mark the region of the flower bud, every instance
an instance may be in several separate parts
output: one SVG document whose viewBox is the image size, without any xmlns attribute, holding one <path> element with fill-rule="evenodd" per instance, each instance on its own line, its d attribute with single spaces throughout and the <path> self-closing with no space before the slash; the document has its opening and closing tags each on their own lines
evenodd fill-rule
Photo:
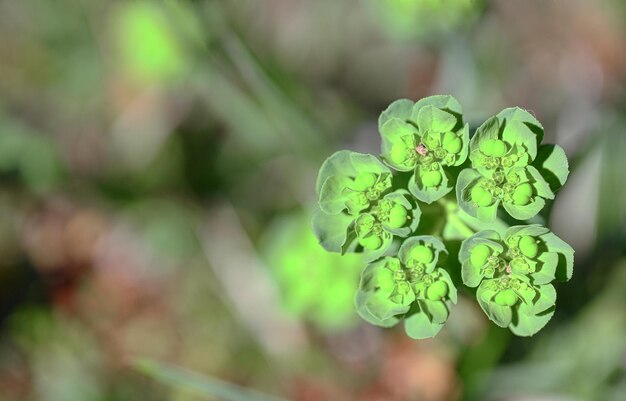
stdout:
<svg viewBox="0 0 626 401">
<path fill-rule="evenodd" d="M 399 228 L 405 225 L 407 218 L 407 210 L 403 206 L 399 204 L 395 204 L 389 212 L 388 223 L 389 227 L 394 228 Z"/>
<path fill-rule="evenodd" d="M 502 141 L 498 139 L 487 139 L 489 140 L 482 141 L 479 146 L 480 151 L 487 156 L 500 157 L 504 156 L 506 152 L 506 144 Z"/>
<path fill-rule="evenodd" d="M 430 300 L 435 301 L 440 300 L 446 296 L 448 292 L 448 285 L 443 281 L 437 281 L 429 286 L 426 291 L 426 297 Z"/>
<path fill-rule="evenodd" d="M 526 182 L 527 183 L 523 183 L 516 187 L 512 197 L 515 204 L 522 205 L 522 206 L 527 205 L 530 201 L 533 192 L 531 184 Z"/>
<path fill-rule="evenodd" d="M 522 236 L 519 242 L 519 247 L 523 255 L 531 259 L 535 258 L 537 256 L 539 249 L 538 245 L 536 241 L 533 237 L 529 236 Z"/>
<path fill-rule="evenodd" d="M 491 205 L 493 200 L 493 197 L 490 192 L 489 192 L 482 187 L 477 185 L 472 188 L 471 193 L 471 197 L 472 201 L 478 205 L 483 207 Z"/>
<path fill-rule="evenodd" d="M 376 183 L 377 177 L 374 173 L 359 173 L 354 179 L 352 185 L 352 189 L 359 191 L 363 191 L 371 187 Z"/>
<path fill-rule="evenodd" d="M 415 259 L 419 262 L 425 264 L 431 263 L 434 258 L 434 254 L 432 250 L 428 247 L 424 245 L 418 245 L 410 251 L 410 257 Z"/>
<path fill-rule="evenodd" d="M 359 243 L 366 249 L 371 250 L 375 250 L 379 248 L 382 244 L 382 238 L 379 236 L 374 235 L 370 235 L 365 237 L 359 238 Z"/>
<path fill-rule="evenodd" d="M 440 172 L 438 171 L 428 171 L 423 174 L 421 178 L 422 178 L 422 182 L 425 187 L 435 187 L 441 184 L 442 180 L 442 176 Z"/>
<path fill-rule="evenodd" d="M 506 289 L 506 290 L 499 292 L 495 297 L 495 303 L 501 306 L 512 306 L 516 304 L 517 302 L 517 297 L 515 293 L 512 289 Z"/>
<path fill-rule="evenodd" d="M 393 163 L 398 164 L 402 164 L 406 161 L 407 157 L 407 148 L 404 144 L 398 143 L 397 143 L 392 146 L 390 153 L 390 159 Z"/>
<path fill-rule="evenodd" d="M 462 140 L 455 134 L 451 132 L 445 132 L 443 139 L 443 145 L 444 149 L 450 153 L 456 154 L 460 152 L 462 148 Z"/>
<path fill-rule="evenodd" d="M 482 267 L 486 262 L 491 253 L 490 249 L 487 245 L 483 244 L 478 244 L 471 250 L 470 257 L 470 262 L 472 266 L 477 267 Z"/>
</svg>

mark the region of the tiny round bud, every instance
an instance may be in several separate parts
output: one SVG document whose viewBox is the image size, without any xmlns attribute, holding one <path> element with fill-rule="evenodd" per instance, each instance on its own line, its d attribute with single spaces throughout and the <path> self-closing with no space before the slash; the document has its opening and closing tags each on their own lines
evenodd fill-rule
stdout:
<svg viewBox="0 0 626 401">
<path fill-rule="evenodd" d="M 400 143 L 397 143 L 392 146 L 390 153 L 390 160 L 394 163 L 398 164 L 402 164 L 406 161 L 407 157 L 407 148 L 404 144 Z"/>
<path fill-rule="evenodd" d="M 423 174 L 421 178 L 422 178 L 422 182 L 425 187 L 435 187 L 440 185 L 442 181 L 442 176 L 440 172 L 438 171 L 428 171 Z"/>
<path fill-rule="evenodd" d="M 519 242 L 519 247 L 523 255 L 531 259 L 535 258 L 537 256 L 539 249 L 538 245 L 536 241 L 533 237 L 529 236 L 522 236 Z"/>
<path fill-rule="evenodd" d="M 496 139 L 493 144 L 492 147 L 492 156 L 497 157 L 501 157 L 505 155 L 506 153 L 506 145 L 503 141 Z"/>
<path fill-rule="evenodd" d="M 359 243 L 366 249 L 371 250 L 375 250 L 379 248 L 382 244 L 382 238 L 378 236 L 374 235 L 369 235 L 369 236 L 361 238 L 359 238 Z"/>
<path fill-rule="evenodd" d="M 514 291 L 510 289 L 508 289 L 498 293 L 495 297 L 495 303 L 501 306 L 512 306 L 516 304 L 517 302 L 517 297 Z"/>
<path fill-rule="evenodd" d="M 479 147 L 480 151 L 487 156 L 492 156 L 493 154 L 493 149 L 495 140 L 493 139 L 486 139 L 488 140 L 481 141 Z"/>
<path fill-rule="evenodd" d="M 359 173 L 354 179 L 352 185 L 352 189 L 359 191 L 363 191 L 371 187 L 375 184 L 377 180 L 377 176 L 373 173 Z"/>
<path fill-rule="evenodd" d="M 512 197 L 515 204 L 522 205 L 527 205 L 530 201 L 533 192 L 532 187 L 529 183 L 523 183 L 516 187 Z"/>
<path fill-rule="evenodd" d="M 478 244 L 471 250 L 470 257 L 470 262 L 472 266 L 477 267 L 482 267 L 486 263 L 489 256 L 491 252 L 490 248 L 484 244 Z"/>
<path fill-rule="evenodd" d="M 480 186 L 476 185 L 472 189 L 470 194 L 472 201 L 478 205 L 483 207 L 491 205 L 493 200 L 493 196 L 486 190 Z"/>
<path fill-rule="evenodd" d="M 445 132 L 443 139 L 443 146 L 445 150 L 451 153 L 455 154 L 460 152 L 462 148 L 462 140 L 455 134 L 451 132 Z"/>
<path fill-rule="evenodd" d="M 419 245 L 412 249 L 410 253 L 410 257 L 415 259 L 419 262 L 425 264 L 431 263 L 434 258 L 434 254 L 432 250 L 428 247 L 424 245 Z"/>
<path fill-rule="evenodd" d="M 446 296 L 448 292 L 448 285 L 443 281 L 436 281 L 426 289 L 426 297 L 430 300 L 435 301 L 440 300 Z"/>
<path fill-rule="evenodd" d="M 394 228 L 399 228 L 405 225 L 407 218 L 407 210 L 403 206 L 399 204 L 395 204 L 392 208 L 389 213 L 388 222 L 389 227 Z"/>
</svg>

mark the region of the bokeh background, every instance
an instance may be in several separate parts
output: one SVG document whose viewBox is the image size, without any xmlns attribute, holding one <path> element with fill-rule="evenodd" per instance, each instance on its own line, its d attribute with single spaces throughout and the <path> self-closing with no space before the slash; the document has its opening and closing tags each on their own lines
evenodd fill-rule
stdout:
<svg viewBox="0 0 626 401">
<path fill-rule="evenodd" d="M 89 401 L 234 399 L 209 394 L 225 382 L 231 390 L 250 388 L 293 401 L 626 400 L 626 2 L 619 0 L 163 0 L 159 1 L 69 0 L 0 0 L 0 401 Z M 357 319 L 351 301 L 362 263 L 358 256 L 340 257 L 322 252 L 308 229 L 317 170 L 326 157 L 341 147 L 378 154 L 377 116 L 391 101 L 403 97 L 416 99 L 433 94 L 451 94 L 458 98 L 472 127 L 506 107 L 519 106 L 531 110 L 546 127 L 546 140 L 564 146 L 572 167 L 569 181 L 543 215 L 554 231 L 577 250 L 573 281 L 558 285 L 557 311 L 549 325 L 533 338 L 517 338 L 490 323 L 470 295 L 462 296 L 445 329 L 433 340 L 413 342 L 400 329 L 382 330 Z M 164 383 L 137 369 L 137 358 L 180 366 L 211 379 L 201 392 L 186 384 Z"/>
</svg>

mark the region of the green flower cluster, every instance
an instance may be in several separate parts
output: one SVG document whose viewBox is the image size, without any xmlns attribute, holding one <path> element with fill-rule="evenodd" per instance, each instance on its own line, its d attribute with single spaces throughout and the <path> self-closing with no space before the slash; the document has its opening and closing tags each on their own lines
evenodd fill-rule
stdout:
<svg viewBox="0 0 626 401">
<path fill-rule="evenodd" d="M 414 102 L 404 99 L 393 102 L 380 116 L 378 125 L 381 136 L 381 160 L 372 155 L 339 150 L 321 166 L 316 185 L 319 208 L 313 218 L 313 229 L 320 244 L 328 251 L 341 253 L 362 252 L 368 264 L 362 273 L 356 300 L 357 312 L 368 322 L 387 328 L 403 320 L 406 333 L 415 339 L 432 337 L 441 329 L 457 299 L 457 285 L 452 280 L 451 263 L 443 263 L 447 252 L 444 243 L 461 235 L 464 240 L 459 253 L 462 281 L 468 287 L 478 287 L 476 296 L 480 305 L 491 320 L 519 335 L 532 335 L 547 323 L 554 310 L 555 292 L 550 282 L 556 279 L 569 280 L 573 266 L 573 250 L 546 228 L 536 225 L 510 227 L 497 216 L 499 204 L 513 219 L 526 220 L 535 216 L 566 180 L 569 172 L 565 153 L 558 145 L 542 145 L 543 127 L 530 113 L 518 108 L 505 109 L 480 126 L 470 140 L 469 126 L 463 122 L 462 107 L 452 96 L 433 96 Z M 421 209 L 429 211 L 423 217 Z"/>
<path fill-rule="evenodd" d="M 464 241 L 459 252 L 459 260 L 462 265 L 462 282 L 469 287 L 478 287 L 477 298 L 481 307 L 493 322 L 502 327 L 508 327 L 517 335 L 528 336 L 537 332 L 549 321 L 554 312 L 556 293 L 551 283 L 556 279 L 563 281 L 569 280 L 573 272 L 573 249 L 546 228 L 539 225 L 512 226 L 501 236 L 497 231 L 487 230 L 481 231 Z"/>
</svg>

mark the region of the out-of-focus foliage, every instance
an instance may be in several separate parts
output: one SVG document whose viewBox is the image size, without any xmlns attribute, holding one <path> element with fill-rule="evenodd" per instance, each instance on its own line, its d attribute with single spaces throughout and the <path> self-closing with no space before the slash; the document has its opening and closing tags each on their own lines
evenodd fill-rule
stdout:
<svg viewBox="0 0 626 401">
<path fill-rule="evenodd" d="M 320 246 L 312 232 L 308 214 L 303 213 L 281 218 L 268 227 L 263 239 L 262 251 L 281 291 L 284 305 L 290 313 L 310 321 L 322 328 L 344 328 L 355 325 L 354 295 L 358 285 L 358 279 L 363 263 L 363 258 L 354 254 L 343 256 L 329 253 Z"/>
<path fill-rule="evenodd" d="M 623 152 L 626 68 L 626 9 L 621 1 L 503 1 L 467 2 L 383 1 L 200 0 L 196 1 L 150 0 L 0 0 L 0 399 L 9 401 L 52 400 L 193 400 L 197 397 L 143 376 L 132 369 L 136 356 L 164 361 L 228 382 L 291 400 L 411 400 L 442 401 L 553 397 L 618 401 L 623 394 L 623 350 L 626 332 L 619 319 L 625 300 L 617 295 L 623 267 L 625 214 Z M 561 144 L 572 164 L 567 185 L 536 219 L 575 247 L 576 272 L 567 286 L 557 286 L 559 306 L 550 324 L 532 339 L 514 339 L 504 330 L 489 327 L 487 317 L 470 302 L 473 293 L 459 293 L 458 304 L 435 341 L 417 344 L 396 330 L 379 330 L 358 323 L 320 328 L 309 315 L 285 314 L 279 276 L 264 263 L 262 240 L 272 224 L 313 203 L 316 172 L 325 157 L 341 147 L 368 154 L 378 152 L 377 116 L 395 98 L 422 98 L 434 93 L 452 93 L 463 105 L 464 118 L 473 130 L 495 110 L 517 105 L 533 112 L 545 127 L 546 142 Z M 441 211 L 435 206 L 422 209 L 423 222 Z M 528 372 L 542 372 L 541 379 L 523 387 Z M 319 291 L 312 292 L 309 305 L 326 305 Z"/>
</svg>

